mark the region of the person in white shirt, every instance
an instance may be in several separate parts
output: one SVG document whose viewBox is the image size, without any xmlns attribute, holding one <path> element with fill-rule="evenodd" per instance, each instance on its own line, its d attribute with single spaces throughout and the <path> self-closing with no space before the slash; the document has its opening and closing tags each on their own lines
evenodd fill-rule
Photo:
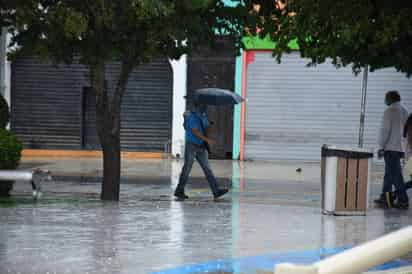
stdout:
<svg viewBox="0 0 412 274">
<path fill-rule="evenodd" d="M 401 104 L 401 97 L 397 91 L 388 91 L 385 97 L 385 102 L 388 107 L 385 111 L 383 116 L 382 123 L 378 139 L 379 148 L 378 153 L 379 158 L 384 158 L 385 164 L 385 172 L 382 193 L 379 199 L 375 200 L 376 204 L 382 207 L 387 208 L 393 207 L 401 209 L 409 209 L 409 199 L 405 189 L 405 185 L 402 173 L 401 160 L 404 156 L 405 149 L 405 140 L 403 136 L 403 132 L 405 124 L 408 118 L 408 112 L 405 107 Z M 394 193 L 392 187 L 395 186 L 396 191 Z"/>
</svg>

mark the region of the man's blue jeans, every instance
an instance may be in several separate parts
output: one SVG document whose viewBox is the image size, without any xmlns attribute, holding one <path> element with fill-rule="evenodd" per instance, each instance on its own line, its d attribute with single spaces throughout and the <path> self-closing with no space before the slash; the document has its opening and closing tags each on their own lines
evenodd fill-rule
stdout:
<svg viewBox="0 0 412 274">
<path fill-rule="evenodd" d="M 206 149 L 202 146 L 193 144 L 188 142 L 186 142 L 184 162 L 184 165 L 179 179 L 179 183 L 176 189 L 175 193 L 184 193 L 184 189 L 188 180 L 195 158 L 199 163 L 209 183 L 211 189 L 213 193 L 213 195 L 217 195 L 219 190 L 217 182 L 215 177 L 209 165 L 208 158 L 208 153 Z"/>
<path fill-rule="evenodd" d="M 385 151 L 384 154 L 385 167 L 385 171 L 383 189 L 383 193 L 388 192 L 393 192 L 392 186 L 395 186 L 396 192 L 397 197 L 399 202 L 408 202 L 409 200 L 408 196 L 406 192 L 404 181 L 402 173 L 401 162 L 401 158 L 403 157 L 403 153 L 399 152 L 391 151 Z"/>
</svg>

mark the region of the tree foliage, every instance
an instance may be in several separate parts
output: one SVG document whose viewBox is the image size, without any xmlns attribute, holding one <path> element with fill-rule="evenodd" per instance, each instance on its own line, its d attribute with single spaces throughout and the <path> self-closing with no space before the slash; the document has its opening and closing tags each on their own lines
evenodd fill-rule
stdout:
<svg viewBox="0 0 412 274">
<path fill-rule="evenodd" d="M 90 85 L 96 98 L 96 128 L 103 151 L 103 171 L 102 198 L 108 200 L 119 200 L 120 165 L 120 115 L 121 103 L 130 74 L 134 68 L 140 64 L 146 63 L 157 57 L 176 58 L 200 45 L 213 43 L 215 37 L 219 34 L 231 35 L 239 37 L 242 32 L 242 7 L 225 7 L 222 0 L 12 0 L 0 0 L 0 25 L 6 26 L 11 36 L 12 58 L 20 54 L 40 56 L 55 63 L 72 63 L 76 58 L 89 69 Z M 116 85 L 115 92 L 112 96 L 106 91 L 105 66 L 107 62 L 120 62 L 120 72 Z"/>
<path fill-rule="evenodd" d="M 127 55 L 130 63 L 138 64 L 146 62 L 154 56 L 165 55 L 172 57 L 177 57 L 200 44 L 210 43 L 216 34 L 213 30 L 218 29 L 230 30 L 229 34 L 237 34 L 232 30 L 239 29 L 239 21 L 235 22 L 233 11 L 237 8 L 226 8 L 219 0 L 124 0 L 120 1 L 108 0 L 45 0 L 41 1 L 23 0 L 9 1 L 3 0 L 7 9 L 2 12 L 3 25 L 10 25 L 10 31 L 13 35 L 12 44 L 24 47 L 19 49 L 20 53 L 35 53 L 58 62 L 65 62 L 70 63 L 74 55 L 80 55 L 82 64 L 93 64 L 102 59 L 107 60 L 120 60 Z M 223 17 L 231 17 L 230 25 L 228 20 L 218 20 Z"/>
<path fill-rule="evenodd" d="M 0 170 L 4 169 L 8 170 L 15 169 L 18 167 L 21 157 L 21 152 L 23 147 L 21 142 L 17 138 L 14 133 L 6 129 L 0 128 Z M 14 181 L 2 181 L 0 185 L 0 197 L 8 196 L 13 187 Z"/>
<path fill-rule="evenodd" d="M 259 27 L 261 37 L 270 36 L 277 44 L 274 53 L 279 59 L 283 53 L 291 52 L 287 44 L 295 38 L 298 43 L 301 55 L 310 58 L 313 64 L 321 63 L 330 57 L 336 66 L 352 65 L 355 72 L 359 72 L 363 66 L 368 65 L 373 70 L 388 67 L 394 67 L 408 75 L 412 75 L 412 52 L 409 47 L 412 42 L 412 6 L 401 0 L 386 1 L 380 0 L 338 0 L 334 1 L 324 0 L 293 0 L 287 1 L 286 6 L 281 5 L 286 1 L 278 1 L 278 5 L 273 5 L 274 1 L 264 0 L 251 1 L 247 3 L 252 7 L 257 4 L 260 8 L 253 11 L 254 19 L 249 21 L 249 29 L 256 33 L 256 27 Z"/>
</svg>

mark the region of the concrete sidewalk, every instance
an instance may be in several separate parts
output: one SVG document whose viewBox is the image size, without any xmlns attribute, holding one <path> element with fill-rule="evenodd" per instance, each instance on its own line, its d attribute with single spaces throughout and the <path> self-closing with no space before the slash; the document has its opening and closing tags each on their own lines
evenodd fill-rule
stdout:
<svg viewBox="0 0 412 274">
<path fill-rule="evenodd" d="M 250 179 L 271 179 L 276 178 L 280 180 L 308 181 L 318 180 L 320 175 L 319 164 L 315 163 L 300 163 L 260 162 L 243 162 L 227 160 L 210 160 L 211 166 L 217 177 L 230 178 L 241 172 Z M 34 168 L 38 167 L 48 169 L 56 176 L 81 176 L 98 177 L 102 176 L 102 160 L 95 158 L 45 158 L 39 157 L 29 158 L 25 157 L 21 163 L 20 168 Z M 177 168 L 179 172 L 184 160 L 168 159 L 127 159 L 122 161 L 121 176 L 126 178 L 149 177 L 167 177 L 171 175 L 171 171 Z M 204 175 L 197 163 L 194 166 L 192 174 L 196 177 Z M 301 168 L 303 172 L 300 173 L 296 172 L 296 168 Z"/>
<path fill-rule="evenodd" d="M 268 197 L 273 197 L 298 204 L 309 202 L 315 206 L 319 206 L 320 200 L 320 163 L 288 162 L 270 162 L 260 161 L 252 162 L 248 161 L 244 162 L 225 160 L 211 160 L 210 163 L 213 171 L 221 184 L 237 191 L 244 197 L 254 197 L 256 193 L 260 193 L 259 198 L 262 202 Z M 183 165 L 183 160 L 169 159 L 127 159 L 122 161 L 121 174 L 121 183 L 132 183 L 142 185 L 167 185 L 169 189 L 163 195 L 170 194 L 176 185 Z M 76 159 L 70 158 L 35 158 L 26 158 L 21 162 L 20 169 L 40 168 L 50 170 L 55 181 L 101 182 L 103 174 L 101 159 L 91 158 L 80 158 Z M 202 189 L 207 192 L 207 182 L 199 165 L 195 163 L 193 167 L 188 187 L 190 189 Z M 383 175 L 383 169 L 381 165 L 376 165 L 372 167 L 371 182 L 372 195 L 378 195 L 381 187 Z"/>
<path fill-rule="evenodd" d="M 36 159 L 23 160 L 20 168 L 47 168 L 54 174 L 54 181 L 44 184 L 44 197 L 35 203 L 30 196 L 30 188 L 27 183 L 16 182 L 12 198 L 0 201 L 0 273 L 42 274 L 47 273 L 119 273 L 123 274 L 146 273 L 182 274 L 197 273 L 235 273 L 252 274 L 270 272 L 276 262 L 289 261 L 296 263 L 307 263 L 318 260 L 338 250 L 362 243 L 398 229 L 412 224 L 412 211 L 384 210 L 371 208 L 366 216 L 350 216 L 338 217 L 322 215 L 320 211 L 320 171 L 318 164 L 258 162 L 212 161 L 212 167 L 221 183 L 231 188 L 231 192 L 218 202 L 213 202 L 211 193 L 200 169 L 196 164 L 187 189 L 190 198 L 184 202 L 175 201 L 172 195 L 183 162 L 175 160 L 123 160 L 120 203 L 100 202 L 101 161 L 94 159 Z M 385 266 L 385 269 L 411 265 L 412 256 L 406 256 Z M 381 186 L 377 178 L 372 185 L 372 197 L 378 194 Z M 374 178 L 381 176 L 378 169 L 374 174 Z"/>
<path fill-rule="evenodd" d="M 320 178 L 320 168 L 319 163 L 291 162 L 291 161 L 282 162 L 256 161 L 247 161 L 243 162 L 227 160 L 210 160 L 211 166 L 216 176 L 221 178 L 244 177 L 248 179 L 276 180 L 293 181 L 304 181 L 319 182 Z M 33 168 L 39 167 L 50 170 L 55 176 L 64 177 L 76 176 L 91 177 L 101 177 L 103 173 L 102 168 L 102 160 L 97 158 L 72 158 L 52 157 L 48 158 L 42 157 L 25 157 L 21 162 L 20 169 Z M 183 159 L 124 159 L 122 162 L 121 174 L 122 178 L 167 177 L 179 173 L 183 164 Z M 379 183 L 383 176 L 383 167 L 381 162 L 377 164 L 372 164 L 372 183 Z M 203 177 L 203 173 L 196 162 L 192 171 L 194 177 Z M 299 168 L 302 172 L 295 172 Z"/>
</svg>

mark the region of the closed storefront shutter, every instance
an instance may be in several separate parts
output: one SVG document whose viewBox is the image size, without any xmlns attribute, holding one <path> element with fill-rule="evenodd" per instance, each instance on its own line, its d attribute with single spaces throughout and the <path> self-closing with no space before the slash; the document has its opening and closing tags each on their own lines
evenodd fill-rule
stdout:
<svg viewBox="0 0 412 274">
<path fill-rule="evenodd" d="M 24 57 L 13 63 L 12 82 L 12 128 L 22 140 L 27 148 L 58 149 L 101 149 L 97 136 L 95 122 L 95 99 L 90 90 L 85 67 L 78 64 L 56 67 L 49 64 L 43 64 L 38 58 Z M 123 151 L 151 151 L 162 152 L 168 149 L 171 138 L 172 104 L 172 70 L 166 58 L 156 60 L 149 64 L 139 66 L 131 73 L 122 103 L 121 145 Z M 120 65 L 116 63 L 106 64 L 106 76 L 109 95 L 114 93 L 116 82 L 120 69 Z"/>
<path fill-rule="evenodd" d="M 266 160 L 295 160 L 316 161 L 320 160 L 320 148 L 323 144 L 327 144 L 352 147 L 357 146 L 359 129 L 362 77 L 354 75 L 350 67 L 337 69 L 329 62 L 313 67 L 307 67 L 308 60 L 300 57 L 298 53 L 292 53 L 283 56 L 281 65 L 277 63 L 270 52 L 253 52 L 254 56 L 247 68 L 246 90 L 245 159 Z M 365 147 L 374 147 L 381 117 L 385 107 L 383 103 L 385 92 L 390 89 L 398 89 L 403 97 L 406 106 L 412 106 L 412 82 L 406 78 L 404 74 L 398 73 L 391 69 L 369 73 L 366 120 Z"/>
<path fill-rule="evenodd" d="M 81 145 L 80 133 L 81 115 L 80 92 L 82 83 L 79 78 L 86 73 L 85 69 L 78 65 L 56 67 L 50 64 L 42 63 L 38 58 L 30 57 L 20 57 L 12 65 L 12 89 L 11 96 L 12 102 L 11 115 L 12 113 L 11 125 L 12 129 L 23 142 L 26 148 L 75 149 L 79 149 Z"/>
</svg>

